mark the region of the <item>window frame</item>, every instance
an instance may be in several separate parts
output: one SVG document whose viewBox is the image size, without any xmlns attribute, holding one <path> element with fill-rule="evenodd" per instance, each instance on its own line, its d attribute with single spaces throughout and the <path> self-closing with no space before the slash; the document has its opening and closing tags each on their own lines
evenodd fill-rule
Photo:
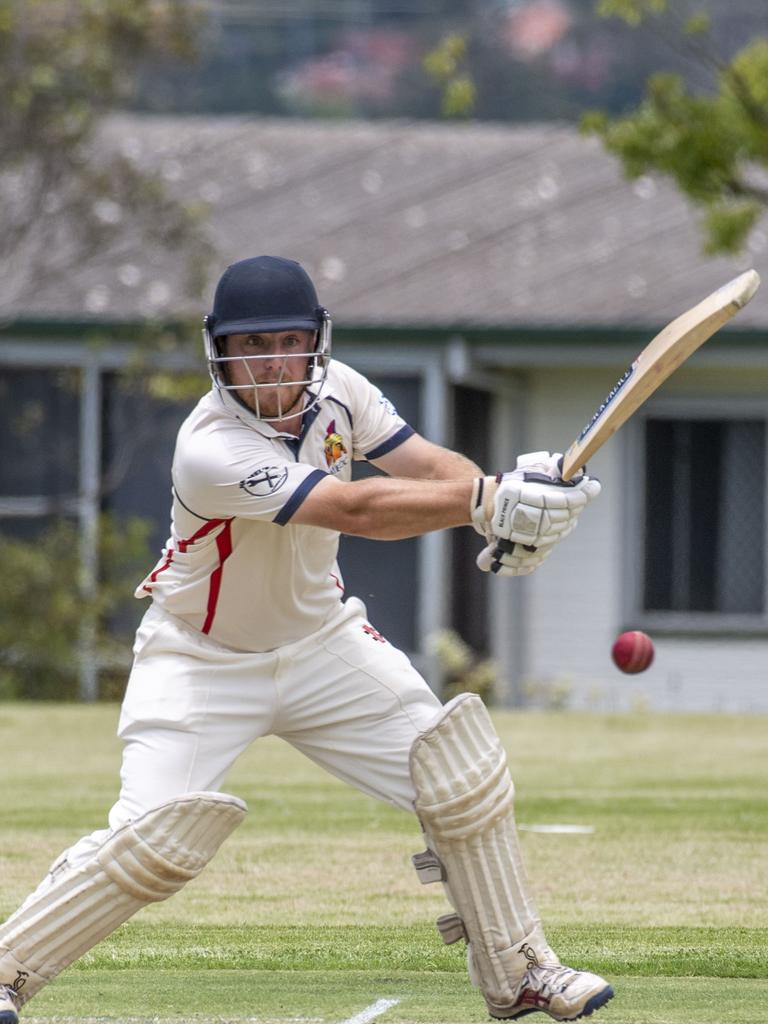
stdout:
<svg viewBox="0 0 768 1024">
<path fill-rule="evenodd" d="M 672 396 L 658 397 L 647 403 L 637 412 L 627 426 L 623 453 L 624 505 L 621 521 L 623 530 L 622 593 L 624 597 L 622 612 L 625 622 L 656 635 L 697 636 L 768 636 L 768 556 L 764 559 L 763 574 L 764 609 L 762 613 L 685 612 L 675 611 L 648 611 L 644 609 L 645 479 L 646 470 L 645 425 L 649 419 L 706 420 L 732 420 L 759 419 L 764 422 L 768 440 L 768 400 L 753 396 L 721 396 L 700 394 L 695 396 Z M 763 529 L 766 553 L 768 551 L 768 493 L 766 496 Z M 763 486 L 768 488 L 768 443 L 767 439 L 763 470 Z"/>
</svg>

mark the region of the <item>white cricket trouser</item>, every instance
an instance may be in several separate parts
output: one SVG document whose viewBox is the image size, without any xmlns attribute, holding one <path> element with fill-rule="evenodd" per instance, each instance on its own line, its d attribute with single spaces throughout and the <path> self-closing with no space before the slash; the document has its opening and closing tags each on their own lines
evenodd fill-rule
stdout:
<svg viewBox="0 0 768 1024">
<path fill-rule="evenodd" d="M 442 705 L 405 655 L 380 637 L 367 622 L 363 603 L 352 597 L 324 628 L 300 641 L 269 653 L 247 653 L 224 647 L 153 605 L 145 616 L 137 632 L 134 663 L 123 703 L 118 732 L 124 743 L 120 797 L 108 815 L 112 831 L 163 802 L 192 791 L 220 791 L 235 760 L 257 737 L 276 734 L 333 774 L 366 793 L 411 811 L 415 794 L 409 772 L 409 751 L 416 736 L 432 725 Z M 103 830 L 83 838 L 66 853 L 73 866 L 92 855 L 108 834 Z"/>
</svg>

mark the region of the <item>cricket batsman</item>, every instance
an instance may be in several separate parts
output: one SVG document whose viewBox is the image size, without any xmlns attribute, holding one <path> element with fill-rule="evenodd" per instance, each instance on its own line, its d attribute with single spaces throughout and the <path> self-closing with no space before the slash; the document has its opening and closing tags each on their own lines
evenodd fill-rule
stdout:
<svg viewBox="0 0 768 1024">
<path fill-rule="evenodd" d="M 442 883 L 452 909 L 437 922 L 444 941 L 465 941 L 470 975 L 495 1019 L 513 1020 L 538 1010 L 561 1022 L 579 1019 L 604 1005 L 614 993 L 601 977 L 563 965 L 546 940 L 526 879 L 513 816 L 513 787 L 502 746 L 481 699 L 465 693 L 443 706 L 407 658 L 369 624 L 362 601 L 346 595 L 336 559 L 340 533 L 392 541 L 470 524 L 485 538 L 478 568 L 513 577 L 535 571 L 601 488 L 584 473 L 565 483 L 558 474 L 558 455 L 540 452 L 520 457 L 515 470 L 491 477 L 462 455 L 430 443 L 411 428 L 372 382 L 331 357 L 331 321 L 303 267 L 288 258 L 260 256 L 231 264 L 219 281 L 203 333 L 212 386 L 180 428 L 173 461 L 170 535 L 160 559 L 135 592 L 150 602 L 136 635 L 133 664 L 117 728 L 123 747 L 120 791 L 105 828 L 84 837 L 58 857 L 39 886 L 0 928 L 0 1024 L 17 1024 L 19 1009 L 53 978 L 145 905 L 168 898 L 202 870 L 247 813 L 243 801 L 221 790 L 236 758 L 257 738 L 274 733 L 357 790 L 415 813 L 427 848 L 412 858 L 421 881 Z M 367 460 L 384 472 L 370 479 L 351 480 L 352 460 Z"/>
</svg>

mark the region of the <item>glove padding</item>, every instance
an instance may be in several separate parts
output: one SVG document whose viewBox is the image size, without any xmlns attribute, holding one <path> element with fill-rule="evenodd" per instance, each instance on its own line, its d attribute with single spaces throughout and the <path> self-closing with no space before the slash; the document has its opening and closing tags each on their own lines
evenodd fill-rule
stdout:
<svg viewBox="0 0 768 1024">
<path fill-rule="evenodd" d="M 536 549 L 525 547 L 508 540 L 495 539 L 480 552 L 476 560 L 478 568 L 485 572 L 490 572 L 502 576 L 519 576 L 528 575 L 535 571 L 545 560 L 553 550 L 552 544 Z"/>
<path fill-rule="evenodd" d="M 515 470 L 495 477 L 478 478 L 473 489 L 471 515 L 474 528 L 493 545 L 494 539 L 507 540 L 535 549 L 550 546 L 568 535 L 575 528 L 578 516 L 586 505 L 600 493 L 600 483 L 583 473 L 567 482 L 560 477 L 560 453 L 537 452 L 519 456 Z"/>
</svg>

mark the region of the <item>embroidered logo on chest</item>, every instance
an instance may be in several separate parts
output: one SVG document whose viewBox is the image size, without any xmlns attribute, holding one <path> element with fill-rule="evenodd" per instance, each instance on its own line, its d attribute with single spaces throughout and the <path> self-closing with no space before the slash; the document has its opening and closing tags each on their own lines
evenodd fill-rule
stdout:
<svg viewBox="0 0 768 1024">
<path fill-rule="evenodd" d="M 325 459 L 327 467 L 330 473 L 337 474 L 348 464 L 349 458 L 346 447 L 344 445 L 342 436 L 336 432 L 335 420 L 332 420 L 326 429 L 326 434 L 323 442 Z"/>
</svg>

